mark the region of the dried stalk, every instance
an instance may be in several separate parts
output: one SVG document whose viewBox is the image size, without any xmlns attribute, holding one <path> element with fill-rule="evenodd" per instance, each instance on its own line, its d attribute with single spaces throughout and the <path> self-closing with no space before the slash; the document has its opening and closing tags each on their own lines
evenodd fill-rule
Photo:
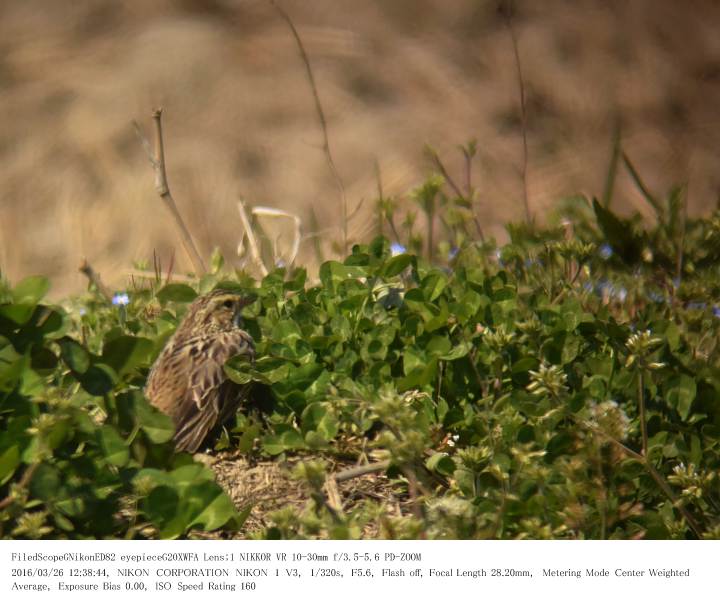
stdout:
<svg viewBox="0 0 720 604">
<path fill-rule="evenodd" d="M 341 178 L 335 164 L 331 150 L 326 119 L 317 88 L 309 58 L 296 27 L 287 12 L 273 0 L 268 0 L 271 5 L 288 25 L 297 44 L 301 59 L 304 65 L 313 96 L 316 111 L 323 135 L 323 149 L 328 166 L 341 196 L 341 211 L 343 226 L 343 252 L 347 254 L 348 240 L 348 218 L 347 201 L 344 183 Z"/>
<path fill-rule="evenodd" d="M 238 203 L 238 208 L 245 233 L 247 237 L 252 258 L 260 270 L 263 277 L 268 275 L 269 273 L 262 260 L 257 242 L 245 209 L 245 204 L 243 200 L 239 200 Z M 242 243 L 241 241 L 238 252 L 240 254 Z"/>
<path fill-rule="evenodd" d="M 191 235 L 181 215 L 170 191 L 166 173 L 161 117 L 163 108 L 157 108 L 152 112 L 155 134 L 155 152 L 152 151 L 150 144 L 144 136 L 138 124 L 134 122 L 135 129 L 146 152 L 155 174 L 155 187 L 157 192 L 173 217 L 180 233 L 183 244 L 189 256 L 197 276 L 204 274 L 206 270 L 204 263 L 195 245 Z"/>
<path fill-rule="evenodd" d="M 366 474 L 380 472 L 388 468 L 390 464 L 388 461 L 382 461 L 355 467 L 334 474 L 333 478 L 335 482 L 340 482 L 352 479 Z"/>
<path fill-rule="evenodd" d="M 90 283 L 94 285 L 101 294 L 107 301 L 111 301 L 113 296 L 111 291 L 102 281 L 99 274 L 95 272 L 95 271 L 85 258 L 78 270 L 86 276 Z"/>
<path fill-rule="evenodd" d="M 255 216 L 262 216 L 272 218 L 285 218 L 290 219 L 293 223 L 293 241 L 290 252 L 290 255 L 287 261 L 288 266 L 293 265 L 299 251 L 299 247 L 302 239 L 301 233 L 302 227 L 301 219 L 297 216 L 291 213 L 275 208 L 263 206 L 256 206 L 251 209 L 251 213 Z"/>
<path fill-rule="evenodd" d="M 526 221 L 531 225 L 533 218 L 530 209 L 527 173 L 528 169 L 527 117 L 525 87 L 517 39 L 512 20 L 512 14 L 507 14 L 506 23 L 510 34 L 513 48 L 519 89 L 520 98 L 523 152 L 523 157 L 521 173 L 523 184 L 523 198 Z"/>
</svg>

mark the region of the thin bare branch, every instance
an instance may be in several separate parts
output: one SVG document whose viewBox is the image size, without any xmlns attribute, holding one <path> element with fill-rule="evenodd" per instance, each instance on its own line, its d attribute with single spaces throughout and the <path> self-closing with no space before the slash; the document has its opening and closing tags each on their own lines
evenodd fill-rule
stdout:
<svg viewBox="0 0 720 604">
<path fill-rule="evenodd" d="M 336 473 L 333 477 L 335 482 L 340 482 L 352 479 L 366 474 L 379 472 L 383 471 L 389 467 L 389 461 L 382 461 L 355 467 Z"/>
<path fill-rule="evenodd" d="M 682 208 L 680 231 L 680 235 L 677 249 L 676 264 L 676 277 L 678 283 L 682 277 L 684 257 L 684 248 L 686 236 L 688 216 L 688 197 L 690 184 L 688 179 L 688 182 L 682 194 L 681 200 Z"/>
<path fill-rule="evenodd" d="M 521 119 L 522 130 L 523 150 L 522 168 L 521 172 L 523 183 L 523 197 L 526 220 L 528 223 L 532 223 L 533 219 L 530 209 L 527 173 L 528 167 L 527 119 L 526 100 L 525 86 L 518 46 L 517 38 L 513 24 L 513 20 L 512 14 L 506 14 L 506 22 L 511 38 L 515 61 L 520 97 Z"/>
<path fill-rule="evenodd" d="M 95 272 L 95 271 L 85 258 L 83 260 L 78 270 L 86 276 L 90 283 L 94 285 L 101 294 L 107 301 L 111 301 L 113 296 L 111 291 L 102 281 L 99 274 Z"/>
<path fill-rule="evenodd" d="M 343 502 L 338 487 L 337 483 L 333 475 L 331 475 L 326 478 L 324 488 L 327 494 L 327 505 L 333 508 L 336 512 L 341 513 L 343 509 Z"/>
<path fill-rule="evenodd" d="M 154 271 L 145 271 L 136 269 L 125 273 L 132 278 L 136 277 L 146 279 L 153 281 L 155 280 L 156 276 Z M 193 283 L 197 280 L 193 277 L 187 276 L 178 273 L 171 275 L 172 280 L 176 282 Z"/>
<path fill-rule="evenodd" d="M 449 174 L 445 166 L 436 151 L 430 147 L 427 147 L 427 152 L 435 166 L 459 199 L 466 199 L 472 205 L 472 198 L 464 195 L 459 187 Z M 473 206 L 472 211 L 473 218 L 480 241 L 484 244 L 485 240 L 484 233 L 478 217 Z M 468 190 L 471 191 L 470 176 L 466 176 L 468 185 Z M 467 161 L 468 156 L 463 149 L 463 153 Z"/>
<path fill-rule="evenodd" d="M 166 278 L 166 285 L 170 283 L 172 277 L 174 265 L 175 255 L 175 251 L 173 248 L 171 256 Z"/>
<path fill-rule="evenodd" d="M 364 204 L 365 198 L 361 198 L 356 207 L 352 210 L 348 216 L 348 221 L 353 219 L 359 212 Z"/>
<path fill-rule="evenodd" d="M 149 142 L 143 134 L 138 124 L 134 122 L 135 128 L 141 143 L 147 154 L 155 175 L 155 187 L 157 192 L 174 218 L 177 227 L 180 233 L 183 244 L 189 256 L 197 275 L 203 275 L 206 271 L 205 265 L 195 245 L 191 235 L 179 211 L 176 203 L 170 191 L 167 179 L 164 151 L 164 145 L 162 131 L 162 108 L 157 108 L 152 113 L 155 135 L 155 149 L 153 153 Z"/>
<path fill-rule="evenodd" d="M 466 198 L 458 185 L 457 185 L 449 174 L 436 151 L 432 148 L 428 146 L 426 149 L 427 154 L 428 154 L 435 166 L 448 184 L 459 198 Z"/>
<path fill-rule="evenodd" d="M 300 36 L 291 18 L 283 8 L 273 0 L 268 1 L 287 24 L 291 31 L 298 47 L 299 53 L 305 67 L 307 76 L 312 92 L 316 111 L 323 135 L 323 148 L 329 168 L 341 196 L 341 207 L 343 227 L 343 251 L 347 254 L 348 242 L 348 213 L 345 187 L 337 169 L 333 157 L 329 140 L 327 122 L 319 95 L 310 61 Z"/>
</svg>

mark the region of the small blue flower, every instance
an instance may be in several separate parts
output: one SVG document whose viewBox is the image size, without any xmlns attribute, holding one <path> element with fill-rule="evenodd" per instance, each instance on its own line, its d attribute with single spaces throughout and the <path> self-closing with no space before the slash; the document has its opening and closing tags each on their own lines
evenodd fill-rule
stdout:
<svg viewBox="0 0 720 604">
<path fill-rule="evenodd" d="M 704 310 L 707 308 L 707 304 L 703 302 L 696 301 L 692 301 L 687 304 L 687 309 L 690 310 Z"/>
<path fill-rule="evenodd" d="M 583 287 L 582 285 L 584 291 L 589 292 L 593 291 L 594 287 L 592 283 L 588 281 L 587 281 L 583 283 Z"/>
<path fill-rule="evenodd" d="M 720 318 L 720 307 L 716 305 L 714 306 L 713 307 L 713 314 L 716 318 Z"/>
<path fill-rule="evenodd" d="M 603 244 L 599 249 L 599 253 L 601 257 L 605 260 L 609 259 L 613 254 L 613 250 L 611 246 L 608 244 Z"/>
<path fill-rule="evenodd" d="M 85 308 L 80 308 L 79 311 L 79 315 L 81 316 L 85 316 L 87 312 Z"/>
<path fill-rule="evenodd" d="M 390 247 L 391 254 L 392 256 L 396 256 L 402 254 L 406 252 L 406 247 L 399 243 L 395 242 L 393 242 Z"/>
<path fill-rule="evenodd" d="M 112 304 L 115 306 L 121 306 L 121 307 L 129 305 L 129 297 L 127 293 L 120 293 L 114 295 L 112 299 Z"/>
<path fill-rule="evenodd" d="M 651 291 L 647 293 L 650 300 L 656 303 L 662 303 L 667 302 L 665 298 L 662 294 L 655 291 Z"/>
<path fill-rule="evenodd" d="M 622 303 L 624 303 L 627 297 L 627 289 L 623 287 L 620 287 L 620 288 L 616 290 L 616 296 L 618 300 Z"/>
<path fill-rule="evenodd" d="M 612 294 L 613 290 L 613 286 L 609 281 L 605 280 L 601 280 L 597 283 L 596 290 L 597 294 L 603 297 L 607 296 L 608 298 Z"/>
<path fill-rule="evenodd" d="M 449 250 L 448 255 L 448 261 L 450 261 L 454 260 L 457 255 L 459 251 L 459 248 L 455 247 L 453 247 Z"/>
<path fill-rule="evenodd" d="M 276 259 L 275 266 L 278 268 L 284 268 L 286 265 L 285 261 L 281 258 L 277 260 Z"/>
<path fill-rule="evenodd" d="M 679 288 L 681 281 L 680 277 L 675 277 L 672 281 L 673 285 L 675 289 Z"/>
</svg>

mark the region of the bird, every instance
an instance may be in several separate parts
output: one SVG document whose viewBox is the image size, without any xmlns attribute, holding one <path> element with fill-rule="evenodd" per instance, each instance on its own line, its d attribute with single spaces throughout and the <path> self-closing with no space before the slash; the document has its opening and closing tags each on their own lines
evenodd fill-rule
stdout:
<svg viewBox="0 0 720 604">
<path fill-rule="evenodd" d="M 150 403 L 170 417 L 175 425 L 175 449 L 195 454 L 213 428 L 225 423 L 247 399 L 249 386 L 234 383 L 224 373 L 224 362 L 239 354 L 254 363 L 255 351 L 253 337 L 240 327 L 242 309 L 253 301 L 253 296 L 223 289 L 217 289 L 194 300 L 176 331 L 166 344 L 150 370 L 144 392 Z"/>
</svg>

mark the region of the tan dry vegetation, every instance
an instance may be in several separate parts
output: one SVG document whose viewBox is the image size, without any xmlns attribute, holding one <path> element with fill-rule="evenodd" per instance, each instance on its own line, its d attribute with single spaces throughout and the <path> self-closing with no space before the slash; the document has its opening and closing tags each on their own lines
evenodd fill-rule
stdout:
<svg viewBox="0 0 720 604">
<path fill-rule="evenodd" d="M 209 455 L 204 454 L 196 455 L 195 459 L 211 467 L 218 482 L 229 495 L 238 510 L 250 509 L 248 517 L 239 532 L 230 534 L 215 533 L 211 535 L 202 532 L 203 537 L 220 537 L 243 538 L 252 536 L 273 525 L 270 515 L 284 508 L 290 508 L 300 515 L 313 505 L 307 486 L 300 481 L 292 478 L 292 467 L 302 461 L 323 461 L 327 463 L 329 472 L 336 472 L 354 467 L 332 458 L 314 457 L 294 457 L 287 461 L 251 461 L 248 457 L 236 452 L 231 453 L 221 452 Z M 376 538 L 382 534 L 382 518 L 395 519 L 412 516 L 411 505 L 405 489 L 392 482 L 384 472 L 364 474 L 342 482 L 336 486 L 336 510 L 341 514 L 352 514 L 361 503 L 369 501 L 377 505 L 377 517 L 370 518 L 361 531 L 364 538 Z"/>
<path fill-rule="evenodd" d="M 180 270 L 190 268 L 170 219 L 154 193 L 150 168 L 130 124 L 137 118 L 149 129 L 151 107 L 163 105 L 170 185 L 204 255 L 218 244 L 232 263 L 241 231 L 235 201 L 241 194 L 249 203 L 275 206 L 298 214 L 308 226 L 312 207 L 328 242 L 339 239 L 339 197 L 320 148 L 322 140 L 303 67 L 289 31 L 265 0 L 163 0 L 156 2 L 13 0 L 0 3 L 0 270 L 13 280 L 38 272 L 53 277 L 56 297 L 84 287 L 76 266 L 86 256 L 112 286 L 121 288 L 132 260 L 150 258 L 155 248 L 166 266 L 174 249 Z M 481 150 L 474 177 L 480 193 L 476 209 L 490 234 L 500 235 L 502 222 L 521 217 L 522 182 L 519 175 L 522 153 L 516 74 L 510 38 L 493 0 L 317 0 L 281 2 L 294 19 L 310 56 L 328 121 L 336 162 L 346 185 L 350 208 L 366 200 L 350 229 L 353 238 L 364 238 L 373 232 L 374 162 L 379 164 L 386 194 L 404 195 L 429 169 L 421 150 L 426 142 L 437 148 L 453 170 L 461 166 L 454 146 L 476 136 Z M 720 103 L 720 4 L 712 1 L 635 0 L 631 2 L 598 0 L 533 2 L 518 0 L 515 24 L 528 94 L 529 186 L 532 206 L 539 212 L 564 194 L 601 192 L 614 120 L 622 117 L 625 146 L 652 187 L 660 191 L 689 178 L 691 210 L 706 211 L 720 192 L 718 107 Z M 645 209 L 626 176 L 618 181 L 618 204 Z M 300 261 L 312 259 L 310 246 L 304 246 Z"/>
</svg>

